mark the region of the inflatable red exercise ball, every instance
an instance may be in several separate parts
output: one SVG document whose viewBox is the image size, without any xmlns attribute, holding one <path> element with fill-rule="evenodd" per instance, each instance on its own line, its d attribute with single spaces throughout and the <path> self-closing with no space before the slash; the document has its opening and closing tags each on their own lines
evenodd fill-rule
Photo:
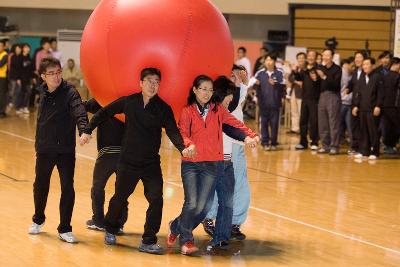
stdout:
<svg viewBox="0 0 400 267">
<path fill-rule="evenodd" d="M 172 107 L 177 118 L 186 102 L 189 90 L 195 77 L 200 74 L 205 74 L 214 78 L 220 75 L 229 75 L 233 62 L 233 44 L 227 22 L 221 13 L 213 4 L 206 0 L 102 0 L 92 13 L 85 27 L 81 43 L 81 66 L 84 77 L 92 94 L 103 106 L 122 96 L 129 95 L 139 91 L 140 72 L 145 67 L 155 67 L 161 69 L 162 79 L 158 95 Z"/>
</svg>

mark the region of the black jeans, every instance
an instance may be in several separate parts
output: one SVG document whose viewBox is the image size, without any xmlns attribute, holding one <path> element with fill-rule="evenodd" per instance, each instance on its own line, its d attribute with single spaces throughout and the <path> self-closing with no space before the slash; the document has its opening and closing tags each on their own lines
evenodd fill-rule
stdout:
<svg viewBox="0 0 400 267">
<path fill-rule="evenodd" d="M 261 120 L 261 144 L 264 146 L 268 145 L 277 146 L 278 144 L 278 133 L 279 125 L 280 109 L 281 108 L 278 107 L 274 108 L 265 108 L 262 110 L 260 110 Z M 270 131 L 268 130 L 271 129 Z"/>
<path fill-rule="evenodd" d="M 372 155 L 379 156 L 379 150 L 380 144 L 378 128 L 379 126 L 380 118 L 373 115 L 372 112 L 359 112 L 360 122 L 360 133 L 361 133 L 359 146 L 360 152 L 363 156 L 368 156 Z"/>
<path fill-rule="evenodd" d="M 355 151 L 359 152 L 360 136 L 361 135 L 360 130 L 360 120 L 359 116 L 353 116 L 352 114 L 351 119 L 352 136 L 351 145 L 351 149 Z"/>
<path fill-rule="evenodd" d="M 91 191 L 92 206 L 93 214 L 92 219 L 95 224 L 99 226 L 104 226 L 104 213 L 105 191 L 105 187 L 109 179 L 112 174 L 117 172 L 117 168 L 119 161 L 120 153 L 116 154 L 104 154 L 96 160 L 93 176 L 93 181 Z M 128 213 L 128 209 L 127 204 L 122 212 L 119 222 L 120 225 L 123 226 L 127 220 Z"/>
<path fill-rule="evenodd" d="M 55 165 L 57 168 L 60 176 L 61 190 L 61 195 L 59 208 L 60 210 L 60 223 L 58 227 L 58 232 L 61 233 L 71 232 L 72 228 L 70 224 L 75 200 L 75 193 L 73 185 L 74 181 L 75 159 L 75 154 L 73 153 L 60 154 L 52 153 L 37 153 L 35 170 L 36 172 L 36 176 L 33 188 L 35 209 L 35 213 L 33 216 L 33 222 L 40 224 L 44 223 L 46 218 L 44 213 L 46 207 L 51 175 Z"/>
<path fill-rule="evenodd" d="M 0 78 L 0 114 L 5 114 L 7 103 L 8 105 L 8 83 L 6 78 Z"/>
<path fill-rule="evenodd" d="M 144 193 L 149 205 L 146 214 L 146 221 L 144 227 L 144 233 L 142 236 L 143 243 L 148 244 L 153 244 L 157 242 L 156 234 L 159 232 L 162 217 L 163 201 L 163 179 L 159 160 L 136 168 L 124 166 L 120 164 L 118 167 L 116 179 L 115 192 L 109 203 L 108 211 L 105 217 L 105 227 L 107 232 L 114 234 L 116 234 L 121 226 L 120 219 L 124 210 L 127 206 L 127 201 L 129 197 L 134 191 L 139 180 L 142 180 L 144 187 Z"/>
<path fill-rule="evenodd" d="M 300 144 L 304 146 L 304 147 L 308 147 L 308 140 L 307 136 L 308 132 L 311 139 L 311 145 L 318 145 L 318 99 L 303 99 L 301 106 L 300 123 Z"/>
<path fill-rule="evenodd" d="M 400 108 L 399 108 L 393 107 L 395 108 L 384 108 L 382 117 L 384 129 L 384 135 L 383 142 L 386 146 L 391 147 L 395 147 L 400 137 Z"/>
</svg>

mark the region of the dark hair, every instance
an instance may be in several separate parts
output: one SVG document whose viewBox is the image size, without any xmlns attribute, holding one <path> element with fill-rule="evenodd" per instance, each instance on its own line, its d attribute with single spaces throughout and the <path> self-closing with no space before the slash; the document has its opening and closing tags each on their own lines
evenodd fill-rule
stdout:
<svg viewBox="0 0 400 267">
<path fill-rule="evenodd" d="M 300 52 L 296 54 L 296 60 L 300 55 L 304 55 L 302 56 L 306 57 L 306 53 L 302 52 Z"/>
<path fill-rule="evenodd" d="M 237 89 L 236 90 L 236 85 L 229 79 L 225 76 L 219 76 L 214 82 L 214 92 L 213 99 L 214 99 L 216 103 L 221 103 L 224 99 L 225 97 L 234 93 Z"/>
<path fill-rule="evenodd" d="M 352 62 L 348 59 L 345 59 L 341 60 L 341 66 L 343 66 L 345 64 L 349 64 Z"/>
<path fill-rule="evenodd" d="M 307 54 L 312 52 L 315 53 L 316 58 L 318 54 L 319 53 L 315 50 L 309 49 L 307 50 Z"/>
<path fill-rule="evenodd" d="M 244 47 L 242 46 L 237 49 L 240 50 L 241 50 L 245 53 L 247 53 L 247 49 Z"/>
<path fill-rule="evenodd" d="M 322 52 L 329 51 L 330 51 L 332 56 L 334 56 L 335 53 L 333 49 L 331 48 L 325 48 L 325 50 L 324 48 Z"/>
<path fill-rule="evenodd" d="M 4 47 L 6 44 L 6 42 L 3 38 L 1 41 L 0 39 L 0 43 L 3 44 Z"/>
<path fill-rule="evenodd" d="M 49 38 L 49 43 L 56 42 L 57 42 L 57 39 L 55 38 L 51 38 L 50 40 Z"/>
<path fill-rule="evenodd" d="M 350 64 L 354 62 L 355 59 L 354 56 L 352 56 L 348 57 L 347 61 L 348 60 Z"/>
<path fill-rule="evenodd" d="M 11 53 L 15 53 L 17 47 L 22 48 L 20 44 L 16 44 L 12 45 L 12 46 L 10 50 Z"/>
<path fill-rule="evenodd" d="M 149 76 L 150 75 L 157 75 L 160 80 L 161 80 L 161 73 L 159 69 L 155 68 L 146 68 L 142 70 L 140 76 L 141 81 L 143 81 L 145 77 Z"/>
<path fill-rule="evenodd" d="M 49 43 L 50 45 L 50 41 L 49 38 L 45 37 L 43 37 L 40 42 L 41 47 L 42 46 L 46 43 Z"/>
<path fill-rule="evenodd" d="M 368 61 L 366 60 L 370 61 L 371 64 L 374 65 L 376 61 L 375 60 L 373 57 L 366 57 L 366 59 L 365 57 L 363 61 Z"/>
<path fill-rule="evenodd" d="M 270 58 L 274 61 L 276 62 L 277 60 L 277 55 L 273 53 L 271 53 L 267 54 L 264 58 L 265 61 L 268 57 Z"/>
<path fill-rule="evenodd" d="M 197 88 L 199 87 L 201 83 L 209 81 L 209 82 L 213 83 L 213 80 L 209 77 L 205 75 L 198 75 L 193 82 L 193 84 L 189 91 L 189 95 L 187 99 L 187 104 L 188 106 L 191 105 L 196 102 L 196 96 L 194 92 L 193 91 L 193 87 Z M 211 101 L 214 102 L 213 98 L 211 98 Z"/>
<path fill-rule="evenodd" d="M 316 52 L 316 59 L 319 55 L 320 56 L 322 57 L 322 54 L 320 52 Z"/>
<path fill-rule="evenodd" d="M 241 65 L 239 65 L 233 64 L 232 71 L 237 70 L 247 71 L 245 67 Z"/>
<path fill-rule="evenodd" d="M 379 56 L 378 58 L 379 60 L 385 57 L 389 56 L 390 59 L 394 58 L 393 57 L 392 53 L 389 51 L 383 51 Z"/>
<path fill-rule="evenodd" d="M 31 48 L 31 46 L 27 43 L 23 43 L 22 45 L 21 43 L 21 48 L 23 48 L 27 46 L 27 47 Z"/>
<path fill-rule="evenodd" d="M 44 74 L 46 72 L 47 68 L 51 67 L 55 67 L 57 66 L 61 68 L 61 64 L 59 60 L 55 58 L 51 57 L 46 57 L 48 58 L 44 58 L 40 61 L 39 70 L 39 74 Z"/>
<path fill-rule="evenodd" d="M 368 57 L 368 56 L 365 50 L 358 50 L 354 53 L 354 57 L 358 54 L 362 55 L 364 59 L 365 58 Z"/>
<path fill-rule="evenodd" d="M 398 57 L 393 57 L 391 60 L 391 65 L 398 64 L 400 64 L 400 58 Z"/>
</svg>

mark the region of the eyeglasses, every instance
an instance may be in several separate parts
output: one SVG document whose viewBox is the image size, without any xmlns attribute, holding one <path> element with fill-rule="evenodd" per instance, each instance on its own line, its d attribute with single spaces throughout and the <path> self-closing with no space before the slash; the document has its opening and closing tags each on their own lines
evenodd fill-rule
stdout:
<svg viewBox="0 0 400 267">
<path fill-rule="evenodd" d="M 152 85 L 160 85 L 160 81 L 158 80 L 149 79 L 145 79 L 143 80 L 151 84 Z"/>
<path fill-rule="evenodd" d="M 198 88 L 196 89 L 204 93 L 208 93 L 213 94 L 214 92 L 214 90 L 213 89 L 199 88 L 201 87 Z"/>
<path fill-rule="evenodd" d="M 55 72 L 51 72 L 45 73 L 45 76 L 51 76 L 49 77 L 60 76 L 62 74 L 62 70 L 59 70 Z"/>
</svg>

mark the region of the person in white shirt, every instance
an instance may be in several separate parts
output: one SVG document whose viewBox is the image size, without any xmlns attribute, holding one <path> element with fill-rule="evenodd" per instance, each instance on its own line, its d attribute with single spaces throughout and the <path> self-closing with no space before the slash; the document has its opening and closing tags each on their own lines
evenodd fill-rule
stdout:
<svg viewBox="0 0 400 267">
<path fill-rule="evenodd" d="M 241 232 L 240 227 L 245 221 L 247 217 L 248 210 L 250 206 L 250 190 L 247 175 L 247 168 L 246 159 L 244 151 L 244 143 L 235 140 L 229 137 L 224 134 L 223 142 L 224 148 L 224 158 L 232 160 L 234 172 L 234 178 L 235 182 L 234 186 L 233 203 L 233 211 L 231 235 L 231 239 L 236 240 L 244 240 L 247 236 Z M 243 122 L 243 112 L 242 108 L 246 98 L 248 90 L 249 89 L 246 69 L 242 66 L 234 65 L 232 69 L 231 81 L 235 83 L 236 87 L 241 89 L 234 93 L 233 99 L 228 108 L 234 117 Z M 218 200 L 215 196 L 213 205 L 203 223 L 204 230 L 211 236 L 214 234 L 215 229 L 213 221 L 216 218 L 218 209 Z"/>
<path fill-rule="evenodd" d="M 248 78 L 249 80 L 251 76 L 251 65 L 250 61 L 246 56 L 247 51 L 245 47 L 239 47 L 237 51 L 237 56 L 238 58 L 235 63 L 236 65 L 245 67 L 247 72 Z"/>
</svg>

